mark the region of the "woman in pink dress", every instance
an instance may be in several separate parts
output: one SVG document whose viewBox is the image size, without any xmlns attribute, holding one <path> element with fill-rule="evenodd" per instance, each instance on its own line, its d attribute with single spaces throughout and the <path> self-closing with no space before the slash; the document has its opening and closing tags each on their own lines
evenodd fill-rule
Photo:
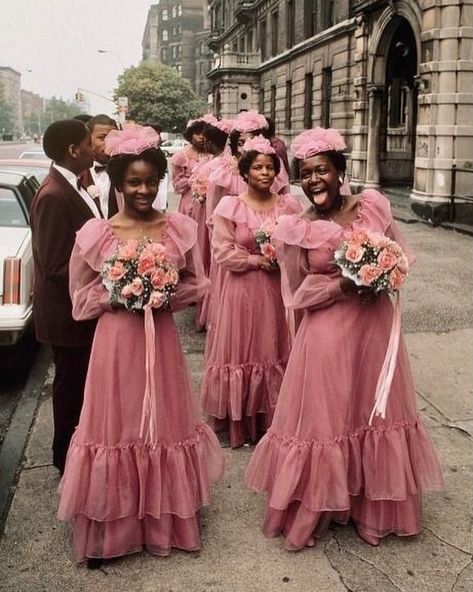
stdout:
<svg viewBox="0 0 473 592">
<path fill-rule="evenodd" d="M 191 386 L 172 313 L 199 300 L 208 287 L 196 244 L 196 223 L 180 213 L 167 214 L 153 209 L 152 204 L 166 168 L 165 158 L 156 147 L 156 135 L 151 128 L 129 126 L 108 136 L 106 142 L 111 158 L 108 166 L 112 182 L 124 195 L 124 209 L 109 220 L 93 219 L 78 232 L 70 264 L 70 285 L 74 319 L 79 320 L 98 318 L 85 388 L 84 403 L 78 427 L 72 439 L 60 488 L 59 519 L 72 521 L 74 555 L 79 562 L 87 559 L 89 568 L 98 568 L 105 559 L 140 551 L 144 548 L 156 555 L 168 555 L 173 547 L 189 551 L 200 549 L 199 508 L 209 503 L 209 485 L 222 474 L 223 458 L 216 435 L 201 419 Z M 179 279 L 171 310 L 151 309 L 143 314 L 133 314 L 114 302 L 113 307 L 101 276 L 105 261 L 131 240 L 141 241 L 146 236 L 179 270 Z"/>
<path fill-rule="evenodd" d="M 206 152 L 204 132 L 209 120 L 216 119 L 208 114 L 201 118 L 189 121 L 186 129 L 183 135 L 184 139 L 188 141 L 189 145 L 177 152 L 171 159 L 171 176 L 173 185 L 175 192 L 181 195 L 178 211 L 186 215 L 191 215 L 193 201 L 192 196 L 192 190 L 190 184 L 190 178 L 196 167 L 203 162 L 210 159 L 211 155 Z"/>
<path fill-rule="evenodd" d="M 344 142 L 337 131 L 318 128 L 299 135 L 290 149 L 299 163 L 301 185 L 312 205 L 304 215 L 282 217 L 274 234 L 283 275 L 283 293 L 286 306 L 304 314 L 295 338 L 271 427 L 255 449 L 247 470 L 247 483 L 254 490 L 267 493 L 263 531 L 268 537 L 284 533 L 286 548 L 294 550 L 313 545 L 314 538 L 322 535 L 332 520 L 345 524 L 351 518 L 360 537 L 371 545 L 378 545 L 380 538 L 392 533 L 402 536 L 414 535 L 420 531 L 420 497 L 423 490 L 442 488 L 442 475 L 435 453 L 416 409 L 415 394 L 406 348 L 401 337 L 385 418 L 376 417 L 370 422 L 376 388 L 390 338 L 394 308 L 388 295 L 376 295 L 345 277 L 333 263 L 334 252 L 354 230 L 377 232 L 402 242 L 392 218 L 389 201 L 376 190 L 366 190 L 358 195 L 343 196 L 340 191 L 345 172 Z"/>
<path fill-rule="evenodd" d="M 228 427 L 231 447 L 242 446 L 248 440 L 254 442 L 270 424 L 289 353 L 289 336 L 281 294 L 279 269 L 257 244 L 255 235 L 263 226 L 269 234 L 281 214 L 300 212 L 300 203 L 290 195 L 281 196 L 272 192 L 271 187 L 281 164 L 267 138 L 258 136 L 245 142 L 243 155 L 239 161 L 239 169 L 247 184 L 247 190 L 239 196 L 224 196 L 214 211 L 212 245 L 214 259 L 224 273 L 218 308 L 215 312 L 215 332 L 206 354 L 206 363 L 201 390 L 203 410 L 216 421 L 216 429 Z"/>
</svg>

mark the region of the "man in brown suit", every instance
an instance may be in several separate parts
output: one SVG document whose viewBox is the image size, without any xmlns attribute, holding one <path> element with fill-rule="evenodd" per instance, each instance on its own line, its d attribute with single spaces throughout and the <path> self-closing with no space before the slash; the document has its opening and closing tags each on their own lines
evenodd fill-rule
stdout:
<svg viewBox="0 0 473 592">
<path fill-rule="evenodd" d="M 91 166 L 93 159 L 89 130 L 84 123 L 76 120 L 56 121 L 48 127 L 43 136 L 43 147 L 46 154 L 53 162 L 49 173 L 41 185 L 32 203 L 31 210 L 31 223 L 35 278 L 34 283 L 33 308 L 37 340 L 52 345 L 55 368 L 55 376 L 53 384 L 53 410 L 54 422 L 53 463 L 62 474 L 69 443 L 79 419 L 83 398 L 83 393 L 95 323 L 90 321 L 77 322 L 72 319 L 72 305 L 69 293 L 69 260 L 77 232 L 88 219 L 101 216 L 92 198 L 78 182 L 78 174 Z"/>
</svg>

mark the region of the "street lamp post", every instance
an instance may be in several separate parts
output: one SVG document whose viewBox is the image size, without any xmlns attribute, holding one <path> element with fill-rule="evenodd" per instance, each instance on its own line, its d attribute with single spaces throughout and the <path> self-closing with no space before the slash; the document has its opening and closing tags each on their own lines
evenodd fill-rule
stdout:
<svg viewBox="0 0 473 592">
<path fill-rule="evenodd" d="M 115 52 L 111 50 L 99 49 L 98 48 L 98 53 L 103 54 L 110 54 L 116 57 L 116 58 L 119 62 L 123 70 L 125 70 L 125 66 L 123 61 L 121 57 Z"/>
</svg>

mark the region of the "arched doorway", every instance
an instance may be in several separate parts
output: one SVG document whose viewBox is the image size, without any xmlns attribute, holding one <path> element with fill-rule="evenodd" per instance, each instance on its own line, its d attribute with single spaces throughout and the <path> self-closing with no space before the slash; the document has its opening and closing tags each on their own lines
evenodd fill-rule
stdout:
<svg viewBox="0 0 473 592">
<path fill-rule="evenodd" d="M 385 61 L 385 77 L 383 95 L 381 106 L 379 156 L 380 182 L 384 184 L 393 184 L 412 185 L 414 170 L 416 128 L 417 120 L 417 94 L 415 79 L 418 69 L 417 45 L 413 31 L 409 23 L 404 17 L 398 16 L 395 20 L 396 27 L 390 28 L 390 39 L 387 49 Z"/>
</svg>

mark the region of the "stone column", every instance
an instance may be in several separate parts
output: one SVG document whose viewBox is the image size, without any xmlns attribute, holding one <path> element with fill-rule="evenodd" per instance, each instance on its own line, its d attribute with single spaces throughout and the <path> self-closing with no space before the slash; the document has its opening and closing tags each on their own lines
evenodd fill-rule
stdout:
<svg viewBox="0 0 473 592">
<path fill-rule="evenodd" d="M 379 147 L 379 143 L 381 128 L 381 105 L 383 90 L 380 86 L 372 85 L 368 87 L 369 104 L 367 154 L 366 179 L 365 187 L 372 188 L 377 188 L 380 186 Z"/>
</svg>

